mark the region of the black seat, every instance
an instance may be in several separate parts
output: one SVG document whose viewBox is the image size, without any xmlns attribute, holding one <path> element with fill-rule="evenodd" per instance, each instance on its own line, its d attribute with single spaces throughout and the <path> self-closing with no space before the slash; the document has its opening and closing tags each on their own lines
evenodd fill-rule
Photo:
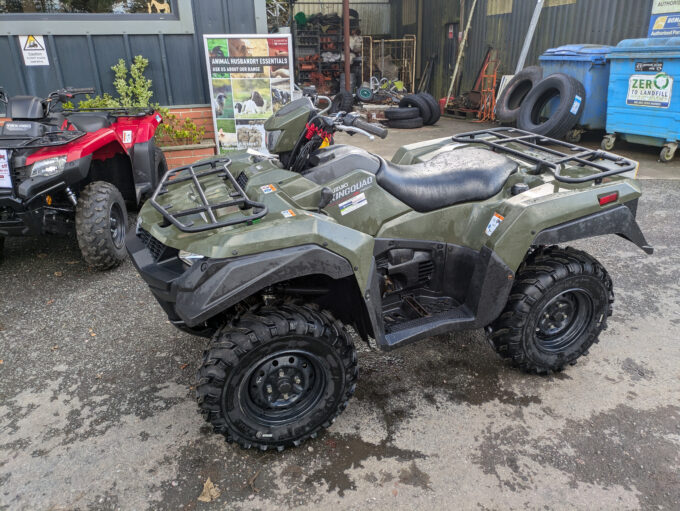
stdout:
<svg viewBox="0 0 680 511">
<path fill-rule="evenodd" d="M 111 125 L 111 120 L 107 113 L 74 113 L 67 116 L 68 119 L 78 130 L 88 132 L 94 132 L 100 129 L 108 127 Z"/>
<path fill-rule="evenodd" d="M 475 147 L 465 147 L 460 149 L 448 151 L 438 155 L 426 162 L 409 165 L 398 165 L 381 159 L 381 166 L 376 175 L 378 185 L 418 212 L 427 212 L 464 202 L 487 199 L 499 193 L 508 179 L 517 169 L 517 164 L 505 156 L 486 149 Z"/>
</svg>

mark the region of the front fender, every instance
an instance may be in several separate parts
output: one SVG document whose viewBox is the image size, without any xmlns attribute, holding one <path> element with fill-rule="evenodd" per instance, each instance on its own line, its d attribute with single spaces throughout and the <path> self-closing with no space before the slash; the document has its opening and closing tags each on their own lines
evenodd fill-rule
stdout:
<svg viewBox="0 0 680 511">
<path fill-rule="evenodd" d="M 201 264 L 197 263 L 181 278 L 176 281 L 175 308 L 178 315 L 188 326 L 194 326 L 213 317 L 246 298 L 271 285 L 294 278 L 315 274 L 323 274 L 335 279 L 353 275 L 353 268 L 346 259 L 330 251 L 315 245 L 304 245 L 236 258 L 217 260 L 209 260 Z"/>
</svg>

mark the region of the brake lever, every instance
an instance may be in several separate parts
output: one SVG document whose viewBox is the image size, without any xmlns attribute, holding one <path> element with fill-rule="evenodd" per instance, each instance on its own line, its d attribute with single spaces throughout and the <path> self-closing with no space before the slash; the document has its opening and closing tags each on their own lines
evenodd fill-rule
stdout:
<svg viewBox="0 0 680 511">
<path fill-rule="evenodd" d="M 362 129 L 351 126 L 341 125 L 336 125 L 335 127 L 337 130 L 361 134 L 369 138 L 372 142 L 375 138 L 375 136 Z"/>
</svg>

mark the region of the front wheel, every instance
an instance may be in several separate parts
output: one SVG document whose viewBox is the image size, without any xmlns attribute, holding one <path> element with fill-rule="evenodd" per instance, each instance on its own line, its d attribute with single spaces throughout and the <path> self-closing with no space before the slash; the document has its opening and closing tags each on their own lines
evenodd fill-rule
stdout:
<svg viewBox="0 0 680 511">
<path fill-rule="evenodd" d="M 79 197 L 76 212 L 75 224 L 78 243 L 84 260 L 91 266 L 99 270 L 106 270 L 117 267 L 126 257 L 125 240 L 127 224 L 127 213 L 124 200 L 119 190 L 109 182 L 95 181 L 84 188 Z"/>
<path fill-rule="evenodd" d="M 569 248 L 550 247 L 537 250 L 520 267 L 507 304 L 503 313 L 489 328 L 491 344 L 501 357 L 511 359 L 513 364 L 528 372 L 543 374 L 563 369 L 567 364 L 572 364 L 596 342 L 601 331 L 606 328 L 606 318 L 611 315 L 614 298 L 611 279 L 606 271 L 598 261 L 584 252 Z"/>
<path fill-rule="evenodd" d="M 328 427 L 346 407 L 349 399 L 354 393 L 358 371 L 356 353 L 352 340 L 342 324 L 325 311 L 321 311 L 314 306 L 281 305 L 277 307 L 264 307 L 249 313 L 218 331 L 213 338 L 210 348 L 204 354 L 203 363 L 198 372 L 196 394 L 200 411 L 217 432 L 244 448 L 256 447 L 262 450 L 273 448 L 281 450 L 288 446 L 297 446 L 306 439 L 315 437 L 322 427 Z"/>
</svg>

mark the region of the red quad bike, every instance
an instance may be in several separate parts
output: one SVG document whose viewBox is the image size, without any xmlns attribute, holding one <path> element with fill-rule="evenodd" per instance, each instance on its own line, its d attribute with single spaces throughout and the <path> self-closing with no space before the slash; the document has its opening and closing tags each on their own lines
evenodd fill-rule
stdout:
<svg viewBox="0 0 680 511">
<path fill-rule="evenodd" d="M 125 239 L 127 224 L 127 206 L 138 207 L 141 201 L 154 190 L 168 168 L 162 152 L 155 144 L 154 134 L 162 119 L 153 109 L 132 108 L 56 110 L 56 105 L 70 101 L 75 95 L 95 93 L 93 89 L 66 88 L 51 93 L 46 99 L 30 96 L 16 96 L 9 98 L 0 87 L 0 101 L 5 103 L 8 120 L 0 129 L 0 257 L 5 237 L 51 233 L 63 234 L 75 231 L 83 258 L 93 268 L 104 270 L 116 267 L 125 257 Z"/>
</svg>

